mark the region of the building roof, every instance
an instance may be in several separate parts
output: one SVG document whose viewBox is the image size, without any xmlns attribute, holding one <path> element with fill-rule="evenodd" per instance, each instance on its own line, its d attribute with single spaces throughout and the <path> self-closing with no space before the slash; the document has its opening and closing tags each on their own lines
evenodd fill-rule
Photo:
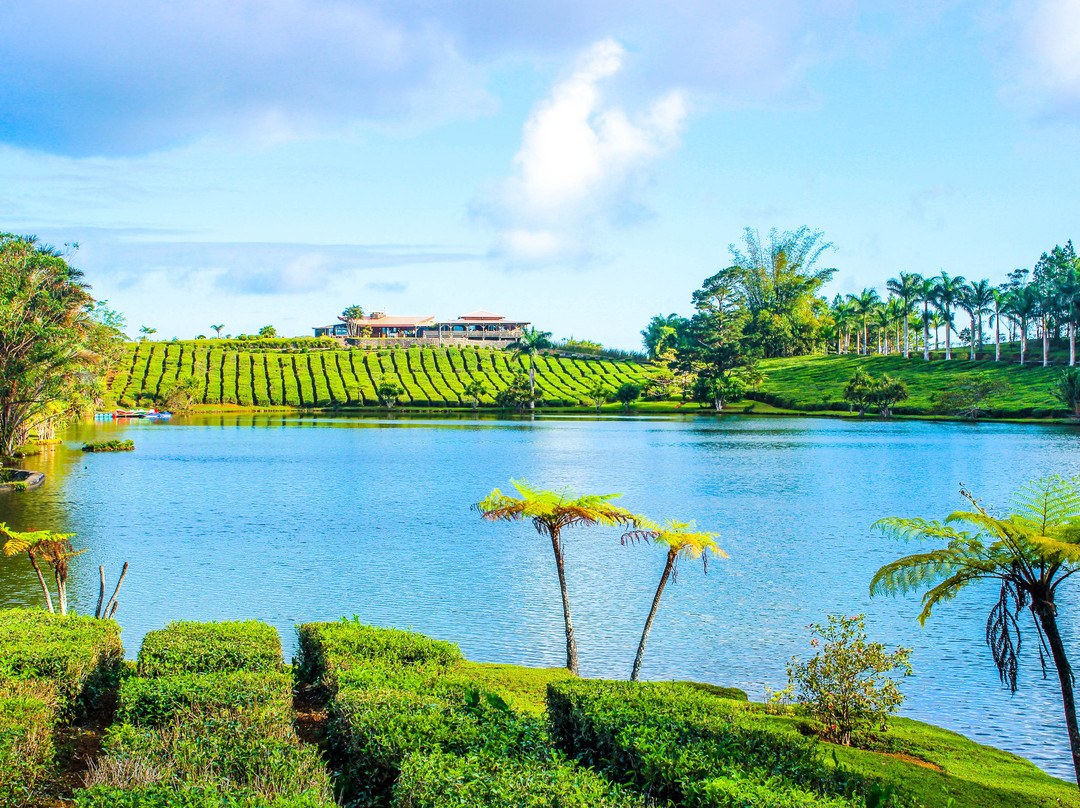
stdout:
<svg viewBox="0 0 1080 808">
<path fill-rule="evenodd" d="M 505 317 L 485 310 L 477 310 L 470 313 L 459 316 L 458 320 L 505 320 Z"/>
<path fill-rule="evenodd" d="M 430 315 L 416 316 L 388 316 L 376 318 L 366 316 L 359 319 L 348 320 L 339 317 L 342 321 L 354 323 L 361 327 L 413 327 L 434 322 L 434 317 Z"/>
</svg>

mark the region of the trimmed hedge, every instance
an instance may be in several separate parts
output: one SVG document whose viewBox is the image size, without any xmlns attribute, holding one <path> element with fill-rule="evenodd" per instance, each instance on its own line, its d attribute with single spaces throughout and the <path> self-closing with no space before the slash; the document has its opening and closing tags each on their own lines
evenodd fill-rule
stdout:
<svg viewBox="0 0 1080 808">
<path fill-rule="evenodd" d="M 156 786 L 131 790 L 98 786 L 78 792 L 75 796 L 74 808 L 333 808 L 334 804 L 329 802 L 319 794 L 312 793 L 289 797 L 279 797 L 271 799 L 249 793 L 223 792 L 213 788 L 197 787 L 188 787 L 180 789 L 164 786 Z"/>
<path fill-rule="evenodd" d="M 333 805 L 330 778 L 317 748 L 300 743 L 292 726 L 291 677 L 283 670 L 279 639 L 273 627 L 255 622 L 221 623 L 178 622 L 146 635 L 139 657 L 139 677 L 123 682 L 118 723 L 109 729 L 103 743 L 103 753 L 88 777 L 88 788 L 76 796 L 78 806 L 159 805 L 163 808 L 258 808 L 309 808 Z"/>
<path fill-rule="evenodd" d="M 123 650 L 120 639 L 120 628 L 116 622 L 75 615 L 61 616 L 41 610 L 12 609 L 0 611 L 0 682 L 14 680 L 49 680 L 55 687 L 60 718 L 65 719 L 75 715 L 84 714 L 95 706 L 102 691 L 116 686 L 123 664 Z"/>
<path fill-rule="evenodd" d="M 330 694 L 337 689 L 336 679 L 341 671 L 365 664 L 375 664 L 385 666 L 411 666 L 422 665 L 449 666 L 460 662 L 464 659 L 457 644 L 432 639 L 422 634 L 365 625 L 354 619 L 343 618 L 336 622 L 302 624 L 298 629 L 298 652 L 296 673 L 298 681 L 311 685 L 317 685 Z"/>
<path fill-rule="evenodd" d="M 470 754 L 464 757 L 435 753 L 427 755 L 411 755 L 404 761 L 391 804 L 392 808 L 562 808 L 644 808 L 642 799 L 567 761 L 544 763 L 536 761 L 517 761 L 498 756 Z"/>
<path fill-rule="evenodd" d="M 275 713 L 286 721 L 291 720 L 291 676 L 283 672 L 263 672 L 238 671 L 218 674 L 184 674 L 151 678 L 130 678 L 121 685 L 117 721 L 139 726 L 156 726 L 170 723 L 186 715 L 221 712 L 261 711 Z"/>
<path fill-rule="evenodd" d="M 58 709 L 55 688 L 49 683 L 26 681 L 0 682 L 0 805 L 11 808 L 35 804 L 39 785 L 46 775 L 54 755 L 53 734 L 58 717 Z"/>
<path fill-rule="evenodd" d="M 134 451 L 135 447 L 134 441 L 130 440 L 113 439 L 86 443 L 82 447 L 82 451 L 92 453 L 111 452 Z"/>
<path fill-rule="evenodd" d="M 252 671 L 277 671 L 283 666 L 280 637 L 272 626 L 256 621 L 218 622 L 201 623 L 185 621 L 171 622 L 165 629 L 146 633 L 138 657 L 138 675 L 144 677 L 162 676 L 186 673 L 214 673 L 243 670 Z"/>
<path fill-rule="evenodd" d="M 654 799 L 671 801 L 695 808 L 716 808 L 742 805 L 782 808 L 791 805 L 819 808 L 865 805 L 863 799 L 849 795 L 867 784 L 858 779 L 848 783 L 840 772 L 824 763 L 814 742 L 794 732 L 781 732 L 755 721 L 752 713 L 733 709 L 714 696 L 675 686 L 578 680 L 554 683 L 548 686 L 549 715 L 555 740 L 568 754 L 619 781 L 632 784 Z"/>
</svg>

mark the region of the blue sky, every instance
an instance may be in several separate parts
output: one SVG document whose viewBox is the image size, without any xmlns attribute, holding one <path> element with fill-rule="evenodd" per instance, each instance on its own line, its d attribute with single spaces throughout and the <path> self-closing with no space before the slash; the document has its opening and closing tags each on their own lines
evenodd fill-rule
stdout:
<svg viewBox="0 0 1080 808">
<path fill-rule="evenodd" d="M 191 337 L 220 322 L 234 335 L 273 323 L 284 334 L 306 334 L 351 303 L 398 313 L 454 316 L 480 307 L 531 321 L 548 330 L 634 349 L 651 314 L 688 311 L 690 292 L 724 264 L 743 227 L 818 228 L 837 246 L 826 258 L 838 271 L 829 293 L 879 286 L 900 270 L 999 279 L 1075 234 L 1080 167 L 1080 0 L 1009 2 L 632 2 L 367 2 L 308 0 L 196 0 L 182 5 L 124 0 L 89 4 L 43 0 L 0 7 L 0 229 L 81 245 L 74 258 L 100 298 L 164 337 Z"/>
</svg>

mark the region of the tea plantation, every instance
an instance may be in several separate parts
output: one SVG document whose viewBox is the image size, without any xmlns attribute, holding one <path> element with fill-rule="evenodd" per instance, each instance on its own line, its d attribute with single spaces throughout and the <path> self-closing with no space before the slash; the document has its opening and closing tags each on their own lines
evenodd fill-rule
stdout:
<svg viewBox="0 0 1080 808">
<path fill-rule="evenodd" d="M 806 735 L 797 712 L 767 712 L 736 690 L 684 682 L 643 684 L 577 679 L 566 671 L 469 662 L 454 644 L 349 620 L 301 625 L 295 666 L 282 665 L 280 640 L 274 628 L 259 622 L 205 623 L 177 622 L 145 636 L 136 664 L 122 662 L 117 623 L 11 609 L 0 613 L 0 802 L 10 808 L 71 805 L 81 808 L 331 808 L 335 805 L 401 808 L 746 808 L 1011 808 L 1080 805 L 1075 785 L 1050 777 L 1025 760 L 922 723 L 897 718 L 891 748 L 874 752 L 827 745 Z M 89 716 L 97 718 L 97 741 L 73 750 L 69 740 Z M 301 733 L 302 717 L 317 719 Z"/>
<path fill-rule="evenodd" d="M 204 340 L 183 342 L 140 342 L 128 345 L 126 354 L 106 381 L 110 399 L 124 407 L 157 403 L 178 380 L 191 376 L 198 380 L 197 402 L 207 405 L 322 407 L 379 405 L 375 389 L 381 379 L 397 383 L 404 391 L 400 404 L 430 407 L 460 406 L 472 404 L 463 394 L 465 385 L 476 379 L 485 385 L 488 392 L 480 398 L 481 404 L 493 405 L 495 393 L 509 387 L 516 373 L 527 370 L 528 359 L 517 359 L 507 351 L 466 348 L 409 348 L 378 350 L 244 350 L 242 343 Z M 593 358 L 541 356 L 536 359 L 537 394 L 542 404 L 572 406 L 586 403 L 585 388 L 598 376 L 613 389 L 626 382 L 642 382 L 644 366 L 633 362 Z"/>
</svg>

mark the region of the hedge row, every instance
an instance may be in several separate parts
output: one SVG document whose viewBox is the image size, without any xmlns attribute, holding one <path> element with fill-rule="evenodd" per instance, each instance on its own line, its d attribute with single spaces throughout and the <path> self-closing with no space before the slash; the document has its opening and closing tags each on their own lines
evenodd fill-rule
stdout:
<svg viewBox="0 0 1080 808">
<path fill-rule="evenodd" d="M 138 656 L 138 675 L 123 681 L 116 723 L 106 732 L 101 755 L 89 777 L 87 787 L 75 796 L 78 808 L 111 808 L 117 806 L 176 808 L 330 808 L 333 804 L 329 776 L 316 749 L 301 744 L 293 729 L 292 678 L 281 663 L 281 643 L 273 627 L 252 621 L 229 623 L 173 622 L 165 630 L 148 633 Z"/>
<path fill-rule="evenodd" d="M 459 668 L 461 657 L 457 647 L 414 634 L 365 626 L 353 621 L 301 625 L 297 670 L 301 680 L 330 690 L 328 741 L 337 768 L 339 796 L 344 804 L 356 806 L 392 805 L 398 808 L 493 808 L 497 806 L 560 806 L 564 808 L 642 808 L 641 799 L 576 765 L 553 747 L 544 719 L 514 711 L 499 694 L 472 680 Z"/>
<path fill-rule="evenodd" d="M 40 788 L 47 776 L 55 754 L 53 735 L 58 725 L 92 709 L 104 692 L 115 685 L 121 669 L 123 652 L 117 623 L 76 616 L 61 617 L 42 611 L 0 610 L 0 805 L 12 807 L 38 804 Z"/>
<path fill-rule="evenodd" d="M 480 398 L 483 405 L 493 405 L 495 393 L 508 387 L 517 373 L 527 370 L 529 359 L 518 359 L 508 352 L 473 348 L 418 348 L 375 350 L 329 350 L 292 354 L 254 352 L 243 344 L 142 342 L 129 345 L 127 354 L 109 378 L 109 397 L 124 405 L 161 403 L 178 380 L 191 376 L 198 381 L 197 401 L 207 404 L 236 404 L 246 406 L 378 406 L 375 389 L 382 378 L 397 382 L 403 389 L 402 403 L 426 406 L 461 406 L 471 404 L 463 397 L 465 386 L 476 379 L 486 385 L 489 392 Z M 625 382 L 642 383 L 644 367 L 636 362 L 544 356 L 536 357 L 536 387 L 543 403 L 554 406 L 587 404 L 585 391 L 594 377 L 602 377 L 612 390 Z"/>
<path fill-rule="evenodd" d="M 704 693 L 679 686 L 573 680 L 548 685 L 548 708 L 553 734 L 565 752 L 620 782 L 633 785 L 651 799 L 662 802 L 668 800 L 688 808 L 864 808 L 866 801 L 857 793 L 869 785 L 825 763 L 813 741 L 793 732 L 785 733 L 755 721 L 754 714 Z"/>
</svg>

